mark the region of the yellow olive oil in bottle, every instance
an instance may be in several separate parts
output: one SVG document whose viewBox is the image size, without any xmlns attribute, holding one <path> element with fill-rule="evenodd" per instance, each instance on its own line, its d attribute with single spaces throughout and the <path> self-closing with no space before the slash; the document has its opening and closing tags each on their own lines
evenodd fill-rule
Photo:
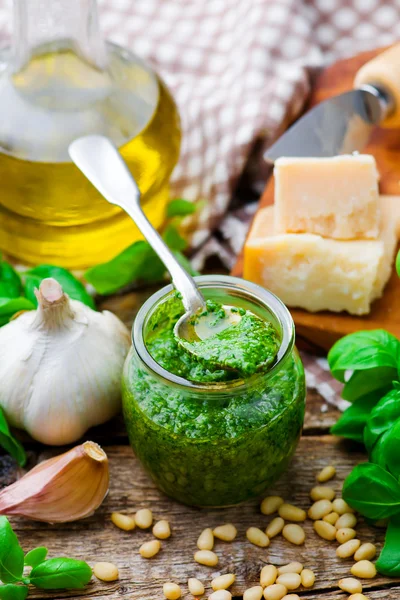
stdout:
<svg viewBox="0 0 400 600">
<path fill-rule="evenodd" d="M 68 146 L 77 137 L 96 133 L 108 136 L 121 151 L 141 190 L 143 207 L 152 223 L 157 227 L 161 225 L 169 195 L 169 177 L 179 157 L 180 137 L 179 119 L 174 102 L 165 85 L 149 66 L 126 49 L 110 43 L 104 43 L 99 33 L 95 0 L 14 0 L 14 45 L 0 54 L 0 250 L 21 262 L 30 264 L 49 263 L 75 268 L 84 268 L 110 259 L 141 236 L 125 213 L 105 201 L 69 159 Z"/>
</svg>

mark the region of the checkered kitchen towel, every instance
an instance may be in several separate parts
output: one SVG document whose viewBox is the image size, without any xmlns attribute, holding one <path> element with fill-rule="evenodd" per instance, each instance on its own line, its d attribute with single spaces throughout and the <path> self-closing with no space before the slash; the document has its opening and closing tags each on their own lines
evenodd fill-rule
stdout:
<svg viewBox="0 0 400 600">
<path fill-rule="evenodd" d="M 370 48 L 387 45 L 400 37 L 400 0 L 100 0 L 100 22 L 106 37 L 131 49 L 154 65 L 168 84 L 177 102 L 181 116 L 184 136 L 180 161 L 173 175 L 173 193 L 191 200 L 208 199 L 196 225 L 194 245 L 204 244 L 198 261 L 208 253 L 217 252 L 229 266 L 242 245 L 254 205 L 243 207 L 237 213 L 227 211 L 240 175 L 247 165 L 251 186 L 260 194 L 265 178 L 262 162 L 251 154 L 255 147 L 262 151 L 301 110 L 309 91 L 311 69 L 340 57 L 348 56 Z M 324 369 L 324 364 L 314 360 L 306 360 L 310 384 L 319 388 L 328 402 L 337 397 L 337 390 Z M 10 0 L 0 0 L 0 40 L 6 38 L 10 29 Z M 209 235 L 218 223 L 225 245 Z"/>
</svg>

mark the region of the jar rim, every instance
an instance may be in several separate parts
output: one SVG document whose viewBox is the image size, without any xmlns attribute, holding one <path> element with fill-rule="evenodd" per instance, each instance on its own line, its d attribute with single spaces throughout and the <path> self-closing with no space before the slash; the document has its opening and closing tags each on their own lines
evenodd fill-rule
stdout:
<svg viewBox="0 0 400 600">
<path fill-rule="evenodd" d="M 241 390 L 258 377 L 267 375 L 271 376 L 279 369 L 281 364 L 293 349 L 295 338 L 295 331 L 293 319 L 288 309 L 278 297 L 268 290 L 252 282 L 236 277 L 224 275 L 201 275 L 194 278 L 200 289 L 222 289 L 234 291 L 247 300 L 257 301 L 270 311 L 279 322 L 281 331 L 281 342 L 276 361 L 267 373 L 256 373 L 247 380 L 236 380 L 224 382 L 206 382 L 206 383 L 191 381 L 170 372 L 165 369 L 155 361 L 147 349 L 144 337 L 144 328 L 147 316 L 154 307 L 175 290 L 172 284 L 165 286 L 150 296 L 142 306 L 136 316 L 132 328 L 132 344 L 142 362 L 159 378 L 177 387 L 196 392 L 220 392 L 227 393 L 235 390 Z"/>
</svg>

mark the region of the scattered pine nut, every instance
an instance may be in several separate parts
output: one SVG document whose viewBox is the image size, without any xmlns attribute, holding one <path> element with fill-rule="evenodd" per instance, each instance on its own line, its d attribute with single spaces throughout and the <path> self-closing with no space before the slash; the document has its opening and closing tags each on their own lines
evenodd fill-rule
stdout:
<svg viewBox="0 0 400 600">
<path fill-rule="evenodd" d="M 313 501 L 317 501 L 322 499 L 326 499 L 332 501 L 335 497 L 336 493 L 334 489 L 330 487 L 324 486 L 316 486 L 310 490 L 310 496 Z"/>
<path fill-rule="evenodd" d="M 323 520 L 333 525 L 335 525 L 339 517 L 339 514 L 335 512 L 332 512 L 327 515 L 323 517 Z"/>
<path fill-rule="evenodd" d="M 130 531 L 135 529 L 136 524 L 134 518 L 124 514 L 115 512 L 111 514 L 111 520 L 114 525 L 119 528 L 125 531 Z"/>
<path fill-rule="evenodd" d="M 352 566 L 351 570 L 351 574 L 357 577 L 368 579 L 373 579 L 376 575 L 376 569 L 375 565 L 371 562 L 367 560 L 362 560 L 357 562 Z"/>
<path fill-rule="evenodd" d="M 277 535 L 282 532 L 285 522 L 281 517 L 275 517 L 270 523 L 267 528 L 266 531 L 267 536 L 271 539 Z"/>
<path fill-rule="evenodd" d="M 260 586 L 253 586 L 253 587 L 246 589 L 243 595 L 243 600 L 261 600 L 261 599 L 263 595 L 263 588 Z"/>
<path fill-rule="evenodd" d="M 235 575 L 233 574 L 225 574 L 214 578 L 211 582 L 211 586 L 214 591 L 223 590 L 227 589 L 228 588 L 234 583 L 235 579 Z"/>
<path fill-rule="evenodd" d="M 302 545 L 305 540 L 305 534 L 304 530 L 300 525 L 294 524 L 287 524 L 283 529 L 282 534 L 285 539 L 291 543 L 297 545 Z"/>
<path fill-rule="evenodd" d="M 278 511 L 279 507 L 284 504 L 284 500 L 278 496 L 267 496 L 262 502 L 260 506 L 261 512 L 266 515 L 270 515 Z"/>
<path fill-rule="evenodd" d="M 305 521 L 306 517 L 306 512 L 302 509 L 293 505 L 285 503 L 279 507 L 278 511 L 280 517 L 288 521 L 301 522 Z"/>
<path fill-rule="evenodd" d="M 323 483 L 328 481 L 333 478 L 336 474 L 336 470 L 334 466 L 330 465 L 325 467 L 324 467 L 317 476 L 316 478 L 318 482 Z"/>
<path fill-rule="evenodd" d="M 335 540 L 336 534 L 336 527 L 322 520 L 318 520 L 314 522 L 314 529 L 319 536 L 327 541 L 331 541 Z"/>
<path fill-rule="evenodd" d="M 303 587 L 308 588 L 312 587 L 314 585 L 315 581 L 315 575 L 313 571 L 309 569 L 303 569 L 301 573 L 301 582 L 303 586 Z"/>
<path fill-rule="evenodd" d="M 296 594 L 288 594 L 283 597 L 282 600 L 300 600 L 300 597 Z"/>
<path fill-rule="evenodd" d="M 362 591 L 362 585 L 360 581 L 354 578 L 345 578 L 340 580 L 338 583 L 339 587 L 344 591 L 350 594 L 361 593 Z"/>
<path fill-rule="evenodd" d="M 207 550 L 200 550 L 196 552 L 194 556 L 194 560 L 200 564 L 207 566 L 216 566 L 218 563 L 218 557 L 214 552 Z"/>
<path fill-rule="evenodd" d="M 312 505 L 308 511 L 308 517 L 313 520 L 320 520 L 327 515 L 332 512 L 332 502 L 326 499 L 322 499 L 317 501 Z"/>
<path fill-rule="evenodd" d="M 160 551 L 161 547 L 161 543 L 157 540 L 151 540 L 153 541 L 146 542 L 142 544 L 139 550 L 139 552 L 143 558 L 151 558 L 154 556 Z"/>
<path fill-rule="evenodd" d="M 342 544 L 338 547 L 336 551 L 336 555 L 340 558 L 348 558 L 354 555 L 356 551 L 357 551 L 361 544 L 360 540 L 356 539 L 352 539 Z"/>
<path fill-rule="evenodd" d="M 359 593 L 355 593 L 357 594 L 351 594 L 353 595 L 349 596 L 347 600 L 369 600 L 368 597 L 363 594 Z"/>
<path fill-rule="evenodd" d="M 188 581 L 188 588 L 190 593 L 194 596 L 200 596 L 204 594 L 205 593 L 205 589 L 203 584 L 199 579 L 195 578 L 189 578 Z"/>
<path fill-rule="evenodd" d="M 276 583 L 284 585 L 287 589 L 291 591 L 299 588 L 301 584 L 301 578 L 299 574 L 295 573 L 284 573 L 277 578 Z"/>
<path fill-rule="evenodd" d="M 337 529 L 346 528 L 353 528 L 355 527 L 357 523 L 357 519 L 354 513 L 343 513 L 339 518 L 335 525 Z"/>
<path fill-rule="evenodd" d="M 162 540 L 167 539 L 171 536 L 171 532 L 169 522 L 166 520 L 159 520 L 154 526 L 152 530 L 153 535 L 157 538 Z"/>
<path fill-rule="evenodd" d="M 135 522 L 138 527 L 142 529 L 146 529 L 150 527 L 152 525 L 153 519 L 152 511 L 149 509 L 141 509 L 136 513 L 135 518 Z"/>
<path fill-rule="evenodd" d="M 208 598 L 208 600 L 231 600 L 232 596 L 230 592 L 226 590 L 220 590 L 213 592 Z"/>
<path fill-rule="evenodd" d="M 251 527 L 247 529 L 246 535 L 247 539 L 253 544 L 257 546 L 265 548 L 269 546 L 270 542 L 269 537 L 260 529 L 255 527 Z"/>
<path fill-rule="evenodd" d="M 201 550 L 212 550 L 214 545 L 214 536 L 211 528 L 207 528 L 202 531 L 197 541 L 197 547 Z"/>
<path fill-rule="evenodd" d="M 167 600 L 178 600 L 181 596 L 181 588 L 176 583 L 168 582 L 163 585 L 163 591 L 164 595 Z"/>
<path fill-rule="evenodd" d="M 356 537 L 356 531 L 352 528 L 342 528 L 337 530 L 336 537 L 337 541 L 341 544 L 342 544 Z"/>
<path fill-rule="evenodd" d="M 109 582 L 117 580 L 119 576 L 118 568 L 114 564 L 107 562 L 99 562 L 94 565 L 93 570 L 94 575 L 101 581 Z"/>
<path fill-rule="evenodd" d="M 269 586 L 264 589 L 264 599 L 267 600 L 282 600 L 282 598 L 286 595 L 287 591 L 287 589 L 281 584 L 274 584 Z"/>
<path fill-rule="evenodd" d="M 357 561 L 366 560 L 370 560 L 374 558 L 376 554 L 377 550 L 375 545 L 371 543 L 363 543 L 356 552 L 353 558 Z"/>
<path fill-rule="evenodd" d="M 274 584 L 278 575 L 278 571 L 276 567 L 273 565 L 267 565 L 262 568 L 260 576 L 260 583 L 263 588 Z"/>
<path fill-rule="evenodd" d="M 230 542 L 235 539 L 237 535 L 237 531 L 236 527 L 232 524 L 226 524 L 218 527 L 213 530 L 213 536 L 223 541 Z"/>
<path fill-rule="evenodd" d="M 299 562 L 295 561 L 285 565 L 278 568 L 278 575 L 281 575 L 287 573 L 295 573 L 300 574 L 303 570 L 303 565 Z"/>
<path fill-rule="evenodd" d="M 342 515 L 346 513 L 354 513 L 354 511 L 342 498 L 338 498 L 333 501 L 333 510 L 339 514 L 340 515 Z"/>
</svg>

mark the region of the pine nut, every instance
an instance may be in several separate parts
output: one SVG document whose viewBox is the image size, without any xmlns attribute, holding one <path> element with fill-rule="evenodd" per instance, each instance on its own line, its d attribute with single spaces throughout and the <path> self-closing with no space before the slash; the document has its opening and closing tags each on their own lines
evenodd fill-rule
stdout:
<svg viewBox="0 0 400 600">
<path fill-rule="evenodd" d="M 366 560 L 370 560 L 374 558 L 376 554 L 377 550 L 375 545 L 371 543 L 365 543 L 360 546 L 360 547 L 356 552 L 353 558 L 357 561 Z"/>
<path fill-rule="evenodd" d="M 136 513 L 135 518 L 135 522 L 138 527 L 142 529 L 146 529 L 150 527 L 152 525 L 153 519 L 152 511 L 149 509 L 141 509 Z"/>
<path fill-rule="evenodd" d="M 154 526 L 152 530 L 153 535 L 157 538 L 163 540 L 169 538 L 171 534 L 170 526 L 168 521 L 166 520 L 159 520 Z"/>
<path fill-rule="evenodd" d="M 208 598 L 208 600 L 231 600 L 232 596 L 230 592 L 226 590 L 220 590 L 213 592 Z"/>
<path fill-rule="evenodd" d="M 285 539 L 291 543 L 297 545 L 302 545 L 305 540 L 305 534 L 304 530 L 300 525 L 294 524 L 287 524 L 283 529 L 282 534 Z"/>
<path fill-rule="evenodd" d="M 202 531 L 197 541 L 197 547 L 201 550 L 212 550 L 214 545 L 214 536 L 211 528 L 207 528 Z"/>
<path fill-rule="evenodd" d="M 351 570 L 351 574 L 357 577 L 368 579 L 373 579 L 376 575 L 376 569 L 375 565 L 371 562 L 367 560 L 362 560 L 357 562 L 352 566 Z"/>
<path fill-rule="evenodd" d="M 339 517 L 339 514 L 335 512 L 332 512 L 327 515 L 323 517 L 323 520 L 333 525 L 335 525 Z"/>
<path fill-rule="evenodd" d="M 314 529 L 319 536 L 324 539 L 328 541 L 333 541 L 336 536 L 336 527 L 326 522 L 321 520 L 314 521 Z"/>
<path fill-rule="evenodd" d="M 111 514 L 111 520 L 114 525 L 119 528 L 125 531 L 129 531 L 134 530 L 136 525 L 134 518 L 120 513 L 115 512 Z"/>
<path fill-rule="evenodd" d="M 278 511 L 280 517 L 284 519 L 289 521 L 300 522 L 305 521 L 306 517 L 306 512 L 302 509 L 287 503 L 285 503 L 280 506 Z"/>
<path fill-rule="evenodd" d="M 281 599 L 284 600 L 300 600 L 300 597 L 296 594 L 288 594 L 290 595 L 286 595 Z"/>
<path fill-rule="evenodd" d="M 316 502 L 312 505 L 308 511 L 308 517 L 313 520 L 321 520 L 325 516 L 332 512 L 332 504 L 328 499 L 323 499 Z"/>
<path fill-rule="evenodd" d="M 196 552 L 194 556 L 194 560 L 200 564 L 207 566 L 216 566 L 218 563 L 218 557 L 214 552 L 207 550 L 200 550 Z"/>
<path fill-rule="evenodd" d="M 346 513 L 354 513 L 354 511 L 342 498 L 338 498 L 333 501 L 333 510 L 339 514 L 340 515 L 342 515 Z"/>
<path fill-rule="evenodd" d="M 347 600 L 369 600 L 368 597 L 363 594 L 359 593 L 355 593 L 357 594 L 351 594 L 353 595 L 349 596 Z"/>
<path fill-rule="evenodd" d="M 195 578 L 189 578 L 188 581 L 188 588 L 190 593 L 194 596 L 200 596 L 204 594 L 205 593 L 205 589 L 203 584 L 199 579 Z"/>
<path fill-rule="evenodd" d="M 255 527 L 251 527 L 247 530 L 246 535 L 247 539 L 253 544 L 260 547 L 268 547 L 270 543 L 268 536 L 260 529 Z"/>
<path fill-rule="evenodd" d="M 266 534 L 270 539 L 281 533 L 285 524 L 285 520 L 280 517 L 276 517 L 271 521 L 266 530 Z"/>
<path fill-rule="evenodd" d="M 301 582 L 303 586 L 303 587 L 308 588 L 312 587 L 314 585 L 315 581 L 315 575 L 313 571 L 309 569 L 304 569 L 301 573 Z"/>
<path fill-rule="evenodd" d="M 278 511 L 279 507 L 284 504 L 284 500 L 278 496 L 267 496 L 262 502 L 260 508 L 261 512 L 266 515 L 270 515 Z"/>
<path fill-rule="evenodd" d="M 163 585 L 163 591 L 164 595 L 167 600 L 178 600 L 181 596 L 181 591 L 180 586 L 176 584 L 171 582 L 168 582 Z"/>
<path fill-rule="evenodd" d="M 260 583 L 262 587 L 267 587 L 275 583 L 278 573 L 277 568 L 273 565 L 267 565 L 262 568 L 260 576 Z"/>
<path fill-rule="evenodd" d="M 214 591 L 222 590 L 226 589 L 232 585 L 234 583 L 235 579 L 235 575 L 233 574 L 225 574 L 214 578 L 211 582 L 211 586 Z"/>
<path fill-rule="evenodd" d="M 310 490 L 310 496 L 313 501 L 317 501 L 323 499 L 327 499 L 331 501 L 335 498 L 336 493 L 333 488 L 324 486 L 316 486 Z"/>
<path fill-rule="evenodd" d="M 342 544 L 338 547 L 336 551 L 336 555 L 340 558 L 348 558 L 354 555 L 357 550 L 360 546 L 361 542 L 357 539 L 352 539 Z"/>
<path fill-rule="evenodd" d="M 286 595 L 287 589 L 281 584 L 274 584 L 269 586 L 264 589 L 264 599 L 267 600 L 282 600 L 282 598 Z"/>
<path fill-rule="evenodd" d="M 348 528 L 353 528 L 357 525 L 357 520 L 356 516 L 352 513 L 343 513 L 339 518 L 335 525 L 337 529 Z"/>
<path fill-rule="evenodd" d="M 143 558 L 151 558 L 157 554 L 160 550 L 161 549 L 161 545 L 159 541 L 157 540 L 147 542 L 143 543 L 139 550 L 139 552 Z"/>
<path fill-rule="evenodd" d="M 118 568 L 114 564 L 107 562 L 100 562 L 95 564 L 93 568 L 93 573 L 99 580 L 108 582 L 118 580 L 119 576 Z"/>
<path fill-rule="evenodd" d="M 295 561 L 285 565 L 278 568 L 278 575 L 281 575 L 287 573 L 295 573 L 299 574 L 301 573 L 303 569 L 303 565 L 299 562 Z"/>
<path fill-rule="evenodd" d="M 354 578 L 345 578 L 340 580 L 338 583 L 339 587 L 344 591 L 350 594 L 361 593 L 362 591 L 362 585 L 360 581 Z"/>
<path fill-rule="evenodd" d="M 243 600 L 261 600 L 261 599 L 263 595 L 263 588 L 260 586 L 253 586 L 253 587 L 246 589 L 243 595 Z"/>
<path fill-rule="evenodd" d="M 317 476 L 316 478 L 318 482 L 323 483 L 328 481 L 333 478 L 336 474 L 336 470 L 334 466 L 330 465 L 325 467 L 324 467 Z"/>
<path fill-rule="evenodd" d="M 233 541 L 236 537 L 237 531 L 236 527 L 232 524 L 226 524 L 218 527 L 213 530 L 213 536 L 223 541 L 229 542 Z"/>
<path fill-rule="evenodd" d="M 277 578 L 276 583 L 284 585 L 287 589 L 288 590 L 295 590 L 299 588 L 301 584 L 301 578 L 299 574 L 295 573 L 284 573 Z"/>
<path fill-rule="evenodd" d="M 342 544 L 356 537 L 356 532 L 354 529 L 350 528 L 341 528 L 343 529 L 338 529 L 336 533 L 336 540 L 341 544 Z"/>
</svg>

